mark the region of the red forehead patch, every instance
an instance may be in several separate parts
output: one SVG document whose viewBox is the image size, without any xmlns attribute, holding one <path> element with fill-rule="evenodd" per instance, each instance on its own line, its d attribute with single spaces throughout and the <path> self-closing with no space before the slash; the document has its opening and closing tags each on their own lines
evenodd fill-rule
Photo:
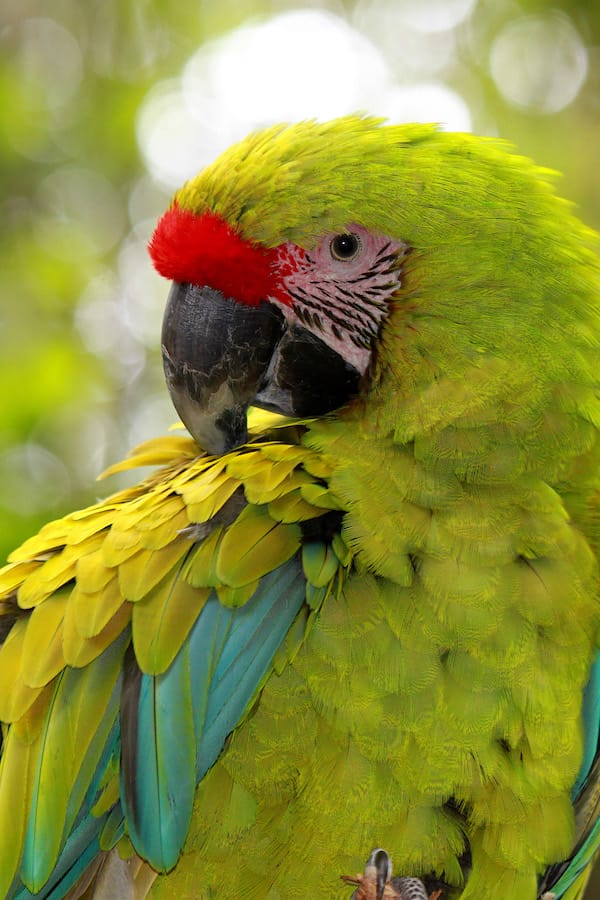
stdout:
<svg viewBox="0 0 600 900">
<path fill-rule="evenodd" d="M 278 248 L 269 249 L 245 239 L 220 217 L 210 212 L 198 215 L 175 204 L 160 218 L 149 245 L 149 252 L 155 267 L 160 274 L 170 280 L 201 286 L 209 286 L 219 291 L 226 297 L 254 306 L 270 297 L 276 297 L 284 302 L 290 302 L 279 286 L 277 268 Z"/>
</svg>

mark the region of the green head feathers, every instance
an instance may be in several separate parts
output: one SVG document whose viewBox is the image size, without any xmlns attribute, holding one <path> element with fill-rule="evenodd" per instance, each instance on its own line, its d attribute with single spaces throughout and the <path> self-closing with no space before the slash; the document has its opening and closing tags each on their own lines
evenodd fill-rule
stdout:
<svg viewBox="0 0 600 900">
<path fill-rule="evenodd" d="M 594 390 L 599 342 L 600 268 L 592 247 L 597 237 L 572 215 L 569 204 L 554 195 L 553 174 L 514 153 L 503 142 L 464 134 L 444 133 L 429 125 L 388 126 L 373 118 L 348 117 L 325 123 L 309 122 L 266 129 L 234 146 L 176 193 L 174 204 L 191 215 L 215 214 L 246 242 L 264 250 L 265 267 L 272 268 L 275 249 L 292 245 L 312 253 L 324 234 L 345 232 L 354 224 L 397 241 L 404 247 L 401 277 L 380 327 L 358 406 L 360 415 L 370 415 L 370 427 L 392 431 L 398 441 L 411 440 L 422 432 L 483 424 L 518 434 L 520 466 L 537 465 L 526 460 L 550 394 L 556 394 L 559 413 L 541 443 L 586 445 L 588 439 L 571 435 L 571 411 L 589 422 L 600 418 Z M 465 466 L 473 465 L 468 446 L 461 453 Z M 219 253 L 218 267 L 227 269 Z M 352 416 L 356 404 L 342 414 Z"/>
<path fill-rule="evenodd" d="M 554 195 L 554 174 L 513 153 L 506 143 L 467 134 L 444 133 L 429 125 L 386 125 L 373 118 L 348 117 L 324 123 L 306 122 L 290 126 L 276 126 L 254 134 L 234 146 L 178 191 L 174 199 L 181 207 L 200 213 L 210 210 L 225 219 L 246 238 L 272 248 L 288 240 L 310 249 L 324 232 L 344 230 L 353 221 L 407 243 L 413 251 L 404 293 L 416 314 L 447 315 L 448 321 L 467 322 L 483 345 L 508 322 L 526 329 L 528 320 L 543 325 L 556 319 L 569 334 L 582 328 L 591 306 L 596 307 L 600 280 L 598 262 L 590 248 L 597 238 L 571 215 L 569 204 Z M 522 335 L 510 349 L 522 348 Z"/>
</svg>

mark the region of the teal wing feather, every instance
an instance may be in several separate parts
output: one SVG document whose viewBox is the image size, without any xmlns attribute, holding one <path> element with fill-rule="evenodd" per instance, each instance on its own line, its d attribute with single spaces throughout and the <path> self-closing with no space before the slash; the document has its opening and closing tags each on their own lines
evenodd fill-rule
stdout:
<svg viewBox="0 0 600 900">
<path fill-rule="evenodd" d="M 139 669 L 130 684 L 129 694 L 121 715 L 123 762 L 121 773 L 124 807 L 130 837 L 137 853 L 160 871 L 167 871 L 175 865 L 189 828 L 196 784 L 216 760 L 229 733 L 235 728 L 269 668 L 273 657 L 305 600 L 305 580 L 299 561 L 292 559 L 262 579 L 252 600 L 239 609 L 223 607 L 215 593 L 211 595 L 174 661 L 165 673 L 153 676 L 143 675 Z"/>
<path fill-rule="evenodd" d="M 275 654 L 289 630 L 305 599 L 306 581 L 302 568 L 296 557 L 264 577 L 254 598 L 238 611 L 222 607 L 213 597 L 206 606 L 206 613 L 215 619 L 215 633 L 227 632 L 219 653 L 206 654 L 200 618 L 193 631 L 190 646 L 194 676 L 204 675 L 204 683 L 199 676 L 194 679 L 193 690 L 198 746 L 196 779 L 201 779 L 220 753 L 225 738 L 241 719 L 249 703 L 268 670 Z"/>
<path fill-rule="evenodd" d="M 543 880 L 540 890 L 540 897 L 546 892 L 551 892 L 555 898 L 582 898 L 585 887 L 585 872 L 593 863 L 600 849 L 600 652 L 591 670 L 583 701 L 583 717 L 585 733 L 583 762 L 573 790 L 573 801 L 576 817 L 577 838 L 571 857 L 563 863 L 550 867 Z"/>
<path fill-rule="evenodd" d="M 575 799 L 580 796 L 588 780 L 594 764 L 598 757 L 600 749 L 600 653 L 599 653 L 591 670 L 589 679 L 584 693 L 583 706 L 583 717 L 585 733 L 584 756 L 579 774 L 573 789 L 573 794 Z"/>
<path fill-rule="evenodd" d="M 54 867 L 64 834 L 70 833 L 90 783 L 98 773 L 98 766 L 111 733 L 115 716 L 115 701 L 120 689 L 120 665 L 125 645 L 122 635 L 85 669 L 65 668 L 58 678 L 49 713 L 46 717 L 42 745 L 38 758 L 38 763 L 21 866 L 21 879 L 36 890 L 46 883 Z M 87 711 L 89 692 L 97 699 L 103 694 L 101 706 L 105 709 L 99 721 L 94 722 Z M 67 791 L 60 789 L 65 783 L 65 772 L 72 760 L 77 773 L 66 782 Z"/>
<path fill-rule="evenodd" d="M 285 444 L 256 443 L 219 460 L 197 456 L 197 447 L 189 440 L 170 437 L 145 446 L 137 460 L 173 463 L 138 486 L 51 525 L 17 551 L 10 566 L 0 572 L 0 632 L 6 639 L 0 650 L 0 718 L 5 722 L 0 770 L 0 826 L 14 825 L 11 843 L 0 841 L 0 895 L 10 898 L 62 898 L 77 884 L 98 856 L 123 838 L 158 871 L 168 871 L 177 861 L 189 829 L 196 786 L 210 768 L 273 668 L 284 664 L 304 636 L 307 623 L 345 565 L 330 549 L 333 530 L 339 538 L 340 507 L 304 497 L 305 488 L 323 478 L 322 467 L 312 476 L 306 463 L 311 451 Z M 330 513 L 336 518 L 335 529 L 317 524 Z"/>
<path fill-rule="evenodd" d="M 18 900 L 26 900 L 26 898 L 47 898 L 47 900 L 62 900 L 77 883 L 88 867 L 103 849 L 99 839 L 108 818 L 108 812 L 98 817 L 91 813 L 100 791 L 102 776 L 112 761 L 118 760 L 120 751 L 120 736 L 118 714 L 120 692 L 114 691 L 111 700 L 111 716 L 113 725 L 81 806 L 60 853 L 48 878 L 41 891 L 33 893 L 23 883 L 23 875 L 16 877 L 6 897 Z M 69 802 L 70 807 L 74 807 L 73 796 Z M 124 832 L 121 825 L 119 836 Z"/>
</svg>

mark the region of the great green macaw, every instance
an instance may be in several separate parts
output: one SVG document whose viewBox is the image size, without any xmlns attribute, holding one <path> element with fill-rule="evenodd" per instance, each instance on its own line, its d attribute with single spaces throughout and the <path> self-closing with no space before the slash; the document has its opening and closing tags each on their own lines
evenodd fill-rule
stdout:
<svg viewBox="0 0 600 900">
<path fill-rule="evenodd" d="M 385 847 L 400 876 L 423 878 L 426 891 L 464 900 L 531 900 L 543 896 L 580 898 L 600 838 L 598 737 L 600 712 L 598 556 L 600 552 L 600 274 L 596 239 L 555 196 L 551 176 L 495 141 L 418 125 L 387 126 L 369 117 L 274 127 L 248 137 L 185 185 L 159 222 L 149 249 L 157 270 L 173 282 L 164 319 L 163 354 L 169 393 L 191 436 L 172 435 L 149 442 L 118 468 L 159 465 L 143 483 L 48 525 L 16 551 L 0 576 L 0 710 L 4 742 L 0 773 L 0 897 L 131 896 L 149 889 L 154 898 L 293 900 L 349 897 L 340 875 L 360 871 L 373 847 Z"/>
</svg>

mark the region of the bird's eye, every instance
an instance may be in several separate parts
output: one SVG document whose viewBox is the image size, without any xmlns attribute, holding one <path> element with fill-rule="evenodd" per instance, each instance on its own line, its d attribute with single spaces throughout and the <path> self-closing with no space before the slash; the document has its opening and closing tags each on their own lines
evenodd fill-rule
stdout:
<svg viewBox="0 0 600 900">
<path fill-rule="evenodd" d="M 344 261 L 350 261 L 356 257 L 360 249 L 361 245 L 359 237 L 353 233 L 344 233 L 336 235 L 331 241 L 330 246 L 330 252 L 332 257 L 337 260 Z"/>
</svg>

